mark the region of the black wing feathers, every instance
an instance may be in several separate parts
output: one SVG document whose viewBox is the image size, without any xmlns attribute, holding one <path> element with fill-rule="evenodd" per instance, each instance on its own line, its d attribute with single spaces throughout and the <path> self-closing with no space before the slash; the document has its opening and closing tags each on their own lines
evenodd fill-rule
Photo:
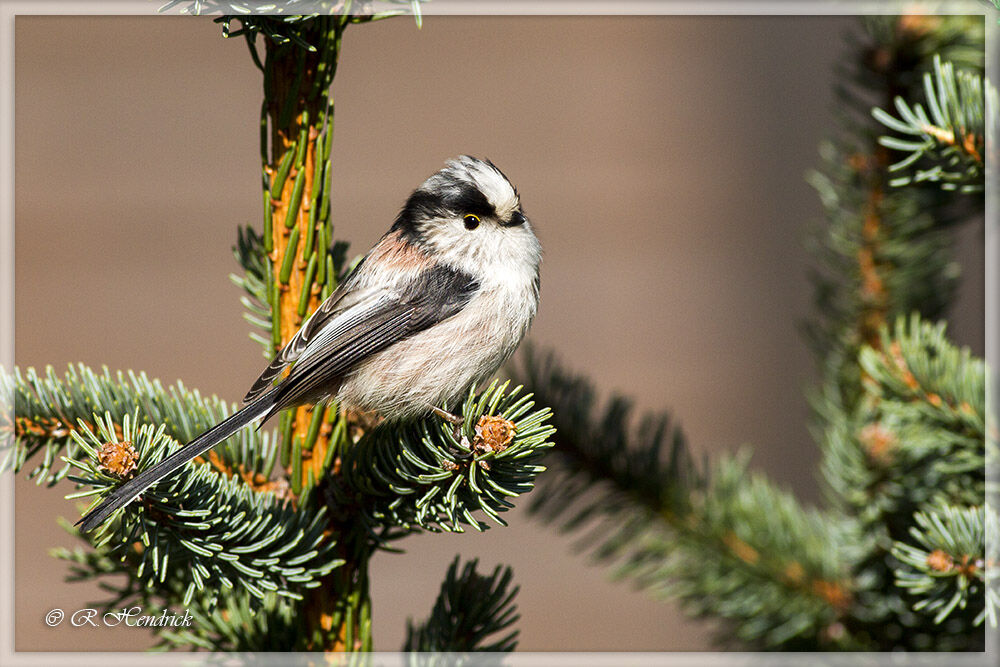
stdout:
<svg viewBox="0 0 1000 667">
<path fill-rule="evenodd" d="M 325 300 L 296 334 L 276 356 L 254 383 L 243 399 L 245 405 L 272 388 L 275 378 L 292 363 L 296 360 L 316 332 L 342 309 L 337 307 L 351 291 L 355 276 L 365 260 L 361 260 L 350 275 L 326 301 Z"/>
<path fill-rule="evenodd" d="M 468 274 L 456 269 L 439 265 L 424 272 L 394 300 L 382 302 L 368 311 L 364 320 L 339 337 L 337 346 L 314 353 L 307 351 L 293 367 L 291 373 L 278 387 L 276 401 L 271 414 L 315 397 L 321 389 L 335 386 L 339 379 L 353 367 L 372 354 L 421 331 L 459 312 L 468 302 L 479 287 L 479 283 Z"/>
</svg>

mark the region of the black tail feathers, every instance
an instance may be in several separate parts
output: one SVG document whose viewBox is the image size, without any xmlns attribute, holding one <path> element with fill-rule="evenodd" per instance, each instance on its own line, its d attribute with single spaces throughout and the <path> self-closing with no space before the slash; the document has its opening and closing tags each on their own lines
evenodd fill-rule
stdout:
<svg viewBox="0 0 1000 667">
<path fill-rule="evenodd" d="M 80 525 L 82 532 L 89 532 L 104 522 L 112 513 L 128 504 L 146 489 L 158 481 L 172 474 L 189 461 L 215 446 L 228 437 L 267 413 L 274 404 L 274 391 L 260 397 L 195 438 L 183 447 L 159 463 L 135 476 L 116 489 L 97 507 L 82 518 L 76 525 Z"/>
</svg>

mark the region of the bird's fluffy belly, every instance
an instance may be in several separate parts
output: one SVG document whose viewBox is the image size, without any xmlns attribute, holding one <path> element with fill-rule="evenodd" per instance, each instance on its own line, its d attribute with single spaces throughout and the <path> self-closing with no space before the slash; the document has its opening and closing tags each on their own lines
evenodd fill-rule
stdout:
<svg viewBox="0 0 1000 667">
<path fill-rule="evenodd" d="M 450 411 L 455 411 L 464 394 L 472 384 L 480 384 L 491 376 L 513 352 L 520 339 L 522 331 L 500 326 L 495 308 L 477 308 L 472 303 L 462 312 L 428 330 L 396 343 L 362 363 L 346 377 L 336 396 L 342 404 L 355 409 L 378 411 L 384 418 L 392 420 L 408 418 L 428 412 L 430 406 L 440 407 L 446 403 Z"/>
</svg>

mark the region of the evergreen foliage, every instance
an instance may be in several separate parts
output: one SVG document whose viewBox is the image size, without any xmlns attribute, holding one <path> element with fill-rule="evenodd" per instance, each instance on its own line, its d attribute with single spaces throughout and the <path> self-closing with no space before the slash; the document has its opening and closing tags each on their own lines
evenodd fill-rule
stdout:
<svg viewBox="0 0 1000 667">
<path fill-rule="evenodd" d="M 457 440 L 450 424 L 428 420 L 387 428 L 377 428 L 356 445 L 344 450 L 341 476 L 343 483 L 335 488 L 336 506 L 367 524 L 373 532 L 389 525 L 393 536 L 401 531 L 462 532 L 465 524 L 482 531 L 489 525 L 473 515 L 478 512 L 499 525 L 507 525 L 499 514 L 514 506 L 509 500 L 531 490 L 536 476 L 545 469 L 538 461 L 548 448 L 554 429 L 546 423 L 551 413 L 548 408 L 535 411 L 531 395 L 519 396 L 520 386 L 506 394 L 507 383 L 501 386 L 495 382 L 479 396 L 470 393 L 461 412 L 466 418 L 463 435 Z M 480 434 L 483 418 L 498 417 L 513 423 L 514 437 L 508 444 L 491 441 Z"/>
<path fill-rule="evenodd" d="M 680 598 L 692 614 L 725 618 L 733 623 L 723 632 L 755 645 L 791 648 L 808 647 L 802 636 L 814 638 L 840 616 L 849 601 L 847 557 L 857 539 L 848 525 L 835 522 L 818 512 L 801 508 L 794 499 L 747 469 L 747 456 L 739 453 L 699 467 L 689 458 L 683 436 L 665 414 L 648 414 L 635 421 L 628 400 L 614 396 L 603 409 L 596 409 L 595 390 L 589 382 L 562 369 L 549 355 L 531 354 L 518 375 L 553 412 L 557 433 L 547 472 L 530 508 L 565 531 L 584 533 L 577 544 L 599 562 L 614 564 L 614 576 L 626 579 L 658 596 Z"/>
<path fill-rule="evenodd" d="M 943 321 L 960 269 L 951 258 L 954 226 L 982 213 L 985 147 L 996 128 L 996 90 L 983 79 L 983 17 L 907 15 L 864 18 L 837 70 L 838 132 L 821 146 L 822 168 L 808 175 L 826 210 L 826 220 L 812 229 L 807 243 L 819 262 L 813 276 L 818 314 L 804 329 L 823 379 L 811 397 L 828 505 L 809 510 L 746 467 L 746 455 L 727 456 L 698 466 L 690 460 L 682 434 L 664 414 L 632 418 L 628 400 L 616 396 L 599 409 L 592 386 L 542 354 L 531 355 L 516 376 L 554 411 L 555 445 L 531 507 L 543 519 L 581 535 L 578 546 L 641 588 L 680 599 L 691 613 L 723 620 L 721 638 L 739 639 L 743 647 L 774 650 L 982 650 L 984 618 L 995 620 L 997 595 L 985 552 L 985 534 L 996 530 L 997 516 L 986 502 L 986 375 L 983 362 L 948 341 Z M 885 128 L 917 138 L 885 136 Z M 895 105 L 895 116 L 874 106 Z"/>
<path fill-rule="evenodd" d="M 354 516 L 355 529 L 378 546 L 416 531 L 461 531 L 464 524 L 483 531 L 489 525 L 473 516 L 480 512 L 503 526 L 499 513 L 513 506 L 509 500 L 531 489 L 535 475 L 545 469 L 536 462 L 550 445 L 549 409 L 535 410 L 530 396 L 496 383 L 480 394 L 470 393 L 462 407 L 469 419 L 464 438 L 456 441 L 450 425 L 431 418 L 407 425 L 377 427 L 352 444 L 344 436 L 336 439 L 345 474 L 317 500 L 318 489 L 294 498 L 286 481 L 273 475 L 277 457 L 276 437 L 253 430 L 239 432 L 177 475 L 162 480 L 87 538 L 95 550 L 58 553 L 75 564 L 74 580 L 126 573 L 128 585 L 108 588 L 115 594 L 103 604 L 109 610 L 137 601 L 147 610 L 182 606 L 206 623 L 189 630 L 166 629 L 160 634 L 161 645 L 189 645 L 226 650 L 289 650 L 312 645 L 300 629 L 286 627 L 279 636 L 267 633 L 277 624 L 301 618 L 304 591 L 321 585 L 322 578 L 341 565 L 336 536 L 328 535 L 329 513 Z M 199 431 L 228 414 L 226 405 L 214 397 L 208 401 L 181 386 L 166 388 L 142 375 L 93 371 L 79 364 L 59 378 L 50 367 L 43 378 L 32 369 L 0 374 L 4 387 L 15 400 L 12 447 L 5 454 L 4 465 L 52 485 L 65 478 L 86 488 L 70 497 L 101 497 L 122 479 L 100 452 L 125 447 L 135 452 L 133 473 L 151 467 Z M 501 447 L 475 427 L 484 417 L 508 419 L 515 425 L 512 439 Z M 239 613 L 249 619 L 246 634 L 220 622 Z M 28 462 L 39 459 L 40 463 L 28 471 Z"/>
<path fill-rule="evenodd" d="M 973 625 L 981 625 L 986 613 L 985 600 L 989 606 L 991 618 L 995 621 L 996 609 L 996 594 L 985 597 L 985 511 L 983 507 L 959 507 L 947 505 L 940 510 L 916 513 L 914 517 L 915 525 L 910 530 L 911 542 L 894 542 L 893 555 L 902 563 L 896 572 L 897 585 L 919 598 L 913 605 L 914 611 L 934 612 L 934 622 L 939 623 L 955 611 L 966 612 Z M 962 554 L 957 562 L 951 554 Z"/>
<path fill-rule="evenodd" d="M 59 377 L 50 366 L 42 377 L 32 368 L 15 370 L 13 374 L 0 372 L 0 388 L 12 401 L 13 422 L 4 426 L 17 437 L 3 455 L 4 466 L 19 472 L 31 461 L 36 465 L 26 473 L 38 483 L 54 484 L 67 476 L 73 467 L 62 458 L 78 458 L 80 450 L 79 441 L 71 436 L 77 428 L 96 428 L 96 417 L 104 417 L 119 426 L 140 405 L 143 422 L 164 426 L 164 435 L 183 444 L 229 414 L 231 407 L 216 397 L 205 398 L 196 390 L 188 390 L 182 383 L 167 387 L 141 373 L 119 371 L 113 374 L 105 367 L 100 374 L 81 364 L 69 367 L 64 376 Z M 267 476 L 273 467 L 275 444 L 266 432 L 244 430 L 232 436 L 212 451 L 229 470 L 238 465 L 250 474 Z"/>
<path fill-rule="evenodd" d="M 997 103 L 996 88 L 988 87 L 984 93 L 982 77 L 972 72 L 962 71 L 956 74 L 952 63 L 942 63 L 939 56 L 935 56 L 934 75 L 925 74 L 924 85 L 927 110 L 919 103 L 910 106 L 904 98 L 896 97 L 894 101 L 899 119 L 879 108 L 873 109 L 873 115 L 891 130 L 917 138 L 904 140 L 893 136 L 884 136 L 879 139 L 880 144 L 894 150 L 909 153 L 906 157 L 890 166 L 890 172 L 903 171 L 923 158 L 932 165 L 892 179 L 890 185 L 899 186 L 922 181 L 938 182 L 943 189 L 958 189 L 965 192 L 982 191 L 986 136 L 986 107 L 995 108 Z"/>
<path fill-rule="evenodd" d="M 456 557 L 449 568 L 437 599 L 429 617 L 420 624 L 408 623 L 405 651 L 435 652 L 508 652 L 514 650 L 519 632 L 515 630 L 500 636 L 495 636 L 511 627 L 519 618 L 514 600 L 519 587 L 511 587 L 512 569 L 497 566 L 490 577 L 477 572 L 478 559 L 471 561 L 459 572 L 459 558 Z"/>
</svg>

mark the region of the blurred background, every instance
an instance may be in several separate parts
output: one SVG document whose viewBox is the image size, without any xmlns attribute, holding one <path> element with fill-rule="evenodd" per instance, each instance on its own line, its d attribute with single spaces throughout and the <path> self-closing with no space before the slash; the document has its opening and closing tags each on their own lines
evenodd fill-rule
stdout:
<svg viewBox="0 0 1000 667">
<path fill-rule="evenodd" d="M 514 181 L 545 248 L 541 309 L 529 338 L 595 379 L 602 391 L 631 395 L 641 409 L 668 409 L 680 421 L 696 456 L 752 445 L 754 466 L 806 501 L 818 502 L 817 450 L 809 435 L 806 391 L 817 379 L 798 327 L 812 312 L 803 239 L 822 209 L 802 175 L 818 163 L 817 143 L 832 130 L 832 69 L 854 20 L 848 17 L 426 17 L 420 30 L 406 17 L 348 29 L 336 82 L 333 215 L 337 236 L 362 253 L 386 230 L 409 192 L 448 158 L 464 152 L 492 159 Z M 237 401 L 264 363 L 228 274 L 237 268 L 230 251 L 238 225 L 261 220 L 257 134 L 262 81 L 241 40 L 225 41 L 211 19 L 176 17 L 18 17 L 16 21 L 16 363 L 23 367 L 78 363 L 135 370 Z M 505 516 L 511 525 L 479 534 L 415 536 L 404 541 L 405 554 L 379 554 L 371 567 L 376 649 L 398 650 L 407 618 L 427 615 L 452 556 L 479 557 L 482 570 L 510 563 L 519 586 L 521 650 L 707 650 L 712 627 L 607 577 L 607 571 L 574 554 L 571 537 L 560 536 L 518 509 Z M 153 643 L 142 629 L 47 628 L 42 619 L 50 608 L 77 609 L 103 597 L 97 586 L 65 583 L 66 566 L 48 555 L 49 548 L 73 543 L 55 519 L 79 517 L 77 505 L 61 497 L 72 488 L 45 489 L 19 478 L 16 485 L 16 650 L 138 650 Z M 964 279 L 949 321 L 953 340 L 983 354 L 983 225 L 963 226 L 958 243 Z"/>
</svg>

